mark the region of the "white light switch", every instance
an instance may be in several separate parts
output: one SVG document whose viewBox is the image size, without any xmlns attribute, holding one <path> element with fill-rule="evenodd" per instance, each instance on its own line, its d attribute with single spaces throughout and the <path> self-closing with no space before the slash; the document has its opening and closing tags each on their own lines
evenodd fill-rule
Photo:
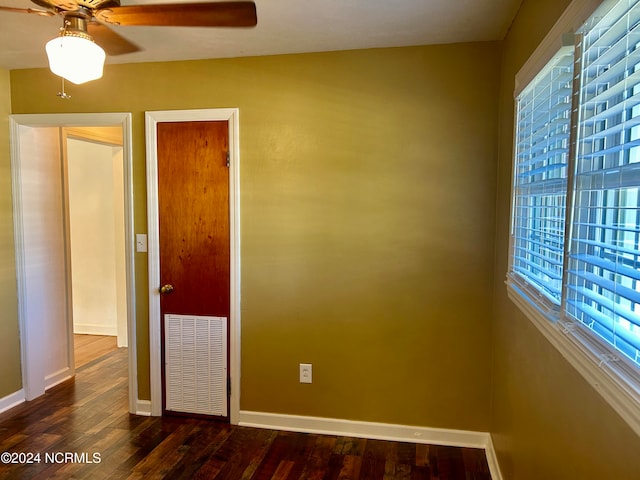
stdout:
<svg viewBox="0 0 640 480">
<path fill-rule="evenodd" d="M 136 234 L 136 251 L 139 252 L 147 252 L 147 234 Z"/>
</svg>

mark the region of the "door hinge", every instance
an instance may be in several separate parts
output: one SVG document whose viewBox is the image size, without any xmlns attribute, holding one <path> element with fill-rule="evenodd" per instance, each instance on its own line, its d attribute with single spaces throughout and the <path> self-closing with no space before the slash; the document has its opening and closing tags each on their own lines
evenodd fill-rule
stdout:
<svg viewBox="0 0 640 480">
<path fill-rule="evenodd" d="M 230 166 L 230 152 L 227 152 L 226 155 L 226 165 L 228 169 Z"/>
<path fill-rule="evenodd" d="M 228 377 L 227 382 L 227 393 L 229 397 L 231 394 L 231 379 L 232 378 Z"/>
</svg>

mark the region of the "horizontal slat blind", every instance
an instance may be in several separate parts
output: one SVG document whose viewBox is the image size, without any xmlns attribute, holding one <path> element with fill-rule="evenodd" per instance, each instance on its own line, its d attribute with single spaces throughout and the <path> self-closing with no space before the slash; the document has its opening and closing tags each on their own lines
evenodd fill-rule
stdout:
<svg viewBox="0 0 640 480">
<path fill-rule="evenodd" d="M 560 304 L 566 206 L 567 172 L 570 126 L 571 92 L 573 72 L 573 47 L 566 47 L 558 53 L 522 92 L 517 99 L 516 159 L 515 164 L 511 270 L 555 304 Z"/>
<path fill-rule="evenodd" d="M 583 59 L 580 93 L 581 99 L 572 232 L 568 265 L 566 310 L 569 316 L 585 325 L 640 366 L 640 69 L 640 1 L 629 0 L 620 2 L 603 16 L 594 18 L 593 24 L 586 27 L 583 37 Z"/>
</svg>

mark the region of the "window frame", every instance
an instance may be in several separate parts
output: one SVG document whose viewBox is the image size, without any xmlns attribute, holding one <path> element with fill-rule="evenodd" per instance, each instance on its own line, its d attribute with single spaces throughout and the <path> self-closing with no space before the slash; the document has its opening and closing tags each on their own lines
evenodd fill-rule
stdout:
<svg viewBox="0 0 640 480">
<path fill-rule="evenodd" d="M 573 223 L 572 211 L 573 203 L 573 173 L 570 167 L 567 182 L 567 214 L 565 218 L 565 239 L 561 305 L 556 305 L 512 270 L 514 245 L 513 218 L 515 210 L 515 170 L 512 178 L 509 255 L 509 264 L 506 281 L 508 298 L 512 301 L 562 355 L 630 426 L 640 436 L 640 370 L 629 361 L 614 353 L 614 349 L 588 329 L 577 322 L 564 318 L 563 310 L 566 299 L 567 254 L 571 240 L 570 230 Z M 515 169 L 516 163 L 518 118 L 518 97 L 537 76 L 570 41 L 573 45 L 574 32 L 578 31 L 597 9 L 613 3 L 618 0 L 573 0 L 545 38 L 516 75 L 514 95 L 514 120 L 512 165 Z M 577 87 L 574 81 L 571 129 L 570 162 L 574 162 L 575 156 L 577 125 Z M 578 77 L 579 63 L 575 67 L 574 79 Z"/>
</svg>

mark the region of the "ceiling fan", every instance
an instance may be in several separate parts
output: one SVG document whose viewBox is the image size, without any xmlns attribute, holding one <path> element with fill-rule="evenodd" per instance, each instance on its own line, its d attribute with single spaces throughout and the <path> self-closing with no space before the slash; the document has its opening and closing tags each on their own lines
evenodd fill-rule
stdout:
<svg viewBox="0 0 640 480">
<path fill-rule="evenodd" d="M 140 51 L 139 47 L 114 31 L 107 25 L 136 26 L 220 27 L 251 27 L 257 24 L 256 5 L 251 1 L 226 1 L 203 3 L 184 3 L 120 6 L 120 0 L 30 0 L 43 9 L 0 7 L 0 11 L 25 13 L 47 16 L 61 15 L 64 21 L 59 36 L 48 42 L 46 48 L 52 72 L 74 83 L 82 83 L 101 77 L 105 55 L 119 55 Z"/>
</svg>

